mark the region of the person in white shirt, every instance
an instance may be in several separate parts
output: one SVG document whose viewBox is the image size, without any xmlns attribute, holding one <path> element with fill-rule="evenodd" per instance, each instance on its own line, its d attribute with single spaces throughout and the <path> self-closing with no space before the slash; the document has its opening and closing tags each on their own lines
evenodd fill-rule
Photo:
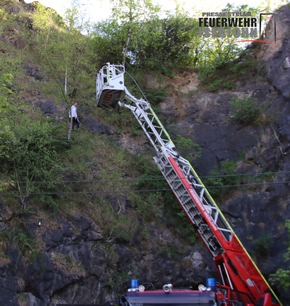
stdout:
<svg viewBox="0 0 290 306">
<path fill-rule="evenodd" d="M 80 123 L 78 117 L 77 110 L 78 102 L 74 102 L 74 103 L 71 107 L 71 109 L 69 113 L 69 117 L 70 123 L 72 124 L 72 128 L 73 130 L 76 125 L 77 129 L 79 129 L 80 125 Z"/>
</svg>

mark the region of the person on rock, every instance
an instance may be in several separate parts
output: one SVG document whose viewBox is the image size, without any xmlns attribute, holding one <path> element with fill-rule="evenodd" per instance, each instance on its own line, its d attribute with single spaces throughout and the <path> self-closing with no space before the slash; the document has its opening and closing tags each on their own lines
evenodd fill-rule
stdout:
<svg viewBox="0 0 290 306">
<path fill-rule="evenodd" d="M 78 118 L 77 108 L 78 104 L 78 103 L 76 100 L 72 106 L 71 105 L 71 110 L 69 112 L 69 117 L 70 123 L 72 127 L 73 130 L 75 127 L 75 125 L 78 130 L 80 127 L 80 122 Z"/>
</svg>

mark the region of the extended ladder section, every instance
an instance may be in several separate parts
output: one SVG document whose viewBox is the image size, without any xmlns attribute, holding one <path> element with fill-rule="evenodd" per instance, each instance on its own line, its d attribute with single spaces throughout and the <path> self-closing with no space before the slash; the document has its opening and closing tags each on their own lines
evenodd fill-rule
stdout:
<svg viewBox="0 0 290 306">
<path fill-rule="evenodd" d="M 154 160 L 179 202 L 189 221 L 193 224 L 202 240 L 212 255 L 218 272 L 224 285 L 228 287 L 234 292 L 238 291 L 242 295 L 238 298 L 246 305 L 252 305 L 256 304 L 258 300 L 262 300 L 262 305 L 268 306 L 275 305 L 280 305 L 276 296 L 239 240 L 198 176 L 188 161 L 181 156 L 176 149 L 174 144 L 153 110 L 150 105 L 146 100 L 135 98 L 127 89 L 124 85 L 124 75 L 125 71 L 124 67 L 107 64 L 100 72 L 97 79 L 97 102 L 99 106 L 108 107 L 113 107 L 117 105 L 114 99 L 118 96 L 121 97 L 118 104 L 130 110 L 133 114 L 156 151 L 156 155 Z M 114 84 L 105 84 L 103 80 L 111 79 L 114 80 L 118 79 L 119 85 L 116 86 L 116 93 L 112 92 L 111 99 L 106 98 L 102 91 L 106 91 L 108 87 L 114 91 Z M 111 67 L 116 67 L 117 75 L 108 76 L 104 75 L 104 70 L 108 75 Z M 120 94 L 121 86 L 123 84 L 123 92 Z"/>
</svg>

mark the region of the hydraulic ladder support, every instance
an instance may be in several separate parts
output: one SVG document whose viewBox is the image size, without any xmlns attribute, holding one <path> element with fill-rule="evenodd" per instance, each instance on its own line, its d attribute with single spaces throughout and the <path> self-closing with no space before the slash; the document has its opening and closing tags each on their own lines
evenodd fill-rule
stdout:
<svg viewBox="0 0 290 306">
<path fill-rule="evenodd" d="M 133 96 L 124 85 L 124 75 L 125 69 L 117 66 L 121 73 L 118 73 L 119 82 L 122 86 L 116 89 L 120 98 L 119 105 L 128 109 L 131 111 L 142 128 L 148 139 L 154 147 L 156 154 L 154 160 L 177 199 L 190 222 L 193 224 L 202 240 L 212 255 L 217 269 L 225 286 L 229 286 L 232 290 L 236 290 L 245 294 L 241 299 L 246 304 L 255 304 L 258 299 L 263 298 L 266 292 L 271 292 L 273 299 L 278 300 L 274 293 L 232 229 L 189 162 L 178 153 L 171 139 L 148 102 L 142 99 L 138 99 Z M 107 89 L 107 85 L 102 87 L 102 84 L 98 83 L 99 92 L 97 92 L 97 97 L 102 97 L 102 88 Z M 99 104 L 107 104 L 101 98 Z M 274 302 L 270 305 L 280 305 L 280 302 Z M 104 69 L 107 72 L 112 65 L 110 65 Z M 107 101 L 110 106 L 116 102 Z M 103 75 L 98 80 L 105 79 Z M 123 90 L 122 94 L 119 90 Z"/>
</svg>

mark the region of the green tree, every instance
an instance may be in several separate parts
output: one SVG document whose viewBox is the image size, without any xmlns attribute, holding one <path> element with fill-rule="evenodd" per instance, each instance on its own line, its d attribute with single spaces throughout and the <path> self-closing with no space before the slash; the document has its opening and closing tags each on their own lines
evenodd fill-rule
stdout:
<svg viewBox="0 0 290 306">
<path fill-rule="evenodd" d="M 59 18 L 59 16 L 52 10 L 47 9 L 38 3 L 37 8 L 33 16 L 34 20 L 34 26 L 37 33 L 32 45 L 34 52 L 38 57 L 46 71 L 46 75 L 51 78 L 57 86 L 59 91 L 66 100 L 67 96 L 74 98 L 79 91 L 90 92 L 93 85 L 93 77 L 95 73 L 95 55 L 92 54 L 91 42 L 90 37 L 83 34 L 85 32 L 89 32 L 89 26 L 87 22 L 83 20 L 79 12 L 78 6 L 76 5 L 66 11 L 64 20 Z"/>
<path fill-rule="evenodd" d="M 159 69 L 163 67 L 183 65 L 183 67 L 187 67 L 193 63 L 192 50 L 192 42 L 197 36 L 197 23 L 195 19 L 189 17 L 181 10 L 177 10 L 175 15 L 168 15 L 161 18 L 159 14 L 160 10 L 160 6 L 154 6 L 151 1 L 137 1 L 133 0 L 127 1 L 116 0 L 114 3 L 113 15 L 112 20 L 102 22 L 97 24 L 94 31 L 95 51 L 102 57 L 101 64 L 108 61 L 118 63 L 122 62 L 140 67 L 154 69 Z"/>
<path fill-rule="evenodd" d="M 242 51 L 244 46 L 236 42 L 236 38 L 232 37 L 220 37 L 212 38 L 200 37 L 198 23 L 196 18 L 192 18 L 181 6 L 177 6 L 174 14 L 167 12 L 162 17 L 159 13 L 160 7 L 152 5 L 151 1 L 121 0 L 115 0 L 114 5 L 112 19 L 98 24 L 94 30 L 94 35 L 95 49 L 102 59 L 101 63 L 108 62 L 125 63 L 125 58 L 128 64 L 132 64 L 139 67 L 152 69 L 161 70 L 165 67 L 199 67 L 202 71 L 215 68 L 232 62 L 237 59 Z M 256 16 L 257 10 L 244 5 L 240 6 L 227 5 L 223 12 L 244 11 L 251 12 L 252 16 Z"/>
<path fill-rule="evenodd" d="M 151 20 L 147 22 L 142 26 L 143 32 L 141 37 L 145 39 L 140 40 L 140 44 L 137 50 L 131 52 L 136 54 L 136 62 L 143 67 L 154 69 L 164 66 L 183 67 L 188 67 L 193 66 L 194 58 L 192 55 L 192 51 L 194 47 L 197 34 L 196 20 L 187 16 L 183 13 L 179 13 L 176 15 L 168 15 L 166 18 L 158 20 Z"/>
<path fill-rule="evenodd" d="M 131 62 L 136 63 L 136 55 L 140 45 L 140 40 L 143 41 L 149 39 L 144 33 L 149 34 L 149 33 L 144 25 L 151 19 L 157 20 L 157 15 L 160 10 L 160 6 L 154 6 L 151 0 L 144 0 L 140 1 L 134 0 L 114 0 L 113 3 L 112 16 L 111 20 L 99 23 L 96 25 L 94 33 L 95 39 L 95 48 L 102 58 L 101 62 L 112 62 L 125 64 L 126 58 Z"/>
<path fill-rule="evenodd" d="M 283 288 L 287 290 L 289 287 L 290 289 L 290 264 L 289 266 L 290 258 L 290 244 L 288 239 L 288 248 L 286 253 L 284 256 L 286 262 L 288 262 L 288 268 L 284 269 L 281 268 L 276 271 L 275 273 L 270 275 L 270 282 L 274 284 L 280 284 Z M 290 220 L 287 220 L 285 224 L 286 229 L 288 230 L 288 234 L 290 234 Z"/>
<path fill-rule="evenodd" d="M 119 64 L 122 60 L 124 55 L 123 50 L 124 43 L 125 39 L 124 40 L 123 34 L 116 20 L 107 20 L 107 21 L 99 23 L 95 25 L 94 30 L 91 36 L 93 40 L 93 47 L 94 51 L 98 56 L 97 62 L 99 66 L 103 65 L 104 63 L 109 62 Z"/>
</svg>

